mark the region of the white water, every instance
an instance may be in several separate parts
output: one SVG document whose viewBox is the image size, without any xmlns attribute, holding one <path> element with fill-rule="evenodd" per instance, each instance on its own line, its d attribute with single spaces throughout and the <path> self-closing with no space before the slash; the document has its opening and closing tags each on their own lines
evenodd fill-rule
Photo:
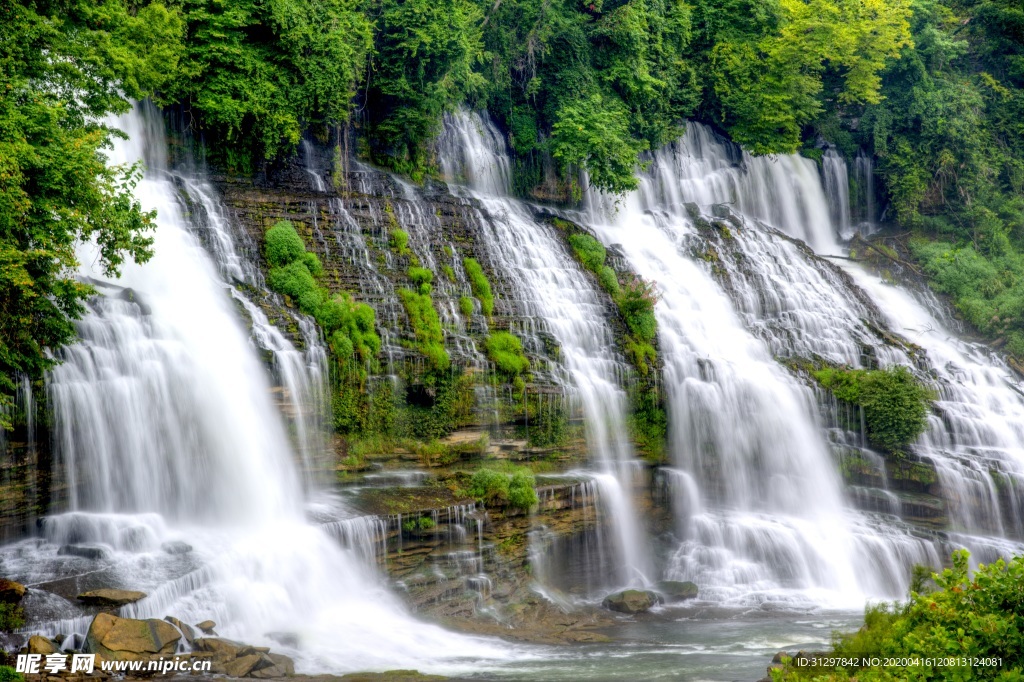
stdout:
<svg viewBox="0 0 1024 682">
<path fill-rule="evenodd" d="M 529 206 L 510 196 L 511 169 L 503 137 L 490 121 L 463 111 L 447 117 L 439 145 L 439 162 L 446 180 L 468 184 L 461 191 L 479 202 L 478 222 L 484 241 L 498 267 L 512 279 L 526 310 L 524 318 L 535 320 L 556 338 L 567 377 L 561 377 L 578 399 L 584 411 L 588 445 L 599 472 L 596 479 L 615 531 L 616 566 L 607 568 L 609 576 L 620 584 L 645 583 L 649 580 L 649 556 L 631 496 L 638 467 L 629 439 L 626 418 L 628 407 L 621 380 L 627 371 L 605 319 L 606 309 L 593 284 L 555 236 L 552 226 L 535 220 Z"/>
<path fill-rule="evenodd" d="M 172 614 L 189 623 L 212 618 L 220 634 L 294 655 L 301 671 L 342 671 L 405 668 L 459 670 L 482 658 L 504 658 L 512 653 L 482 640 L 457 635 L 411 618 L 357 549 L 343 547 L 334 537 L 351 542 L 375 542 L 371 532 L 337 523 L 318 526 L 306 522 L 300 478 L 280 414 L 275 409 L 267 377 L 236 314 L 230 289 L 190 229 L 161 156 L 165 147 L 161 121 L 136 111 L 116 122 L 131 138 L 114 145 L 112 164 L 147 159 L 147 174 L 134 193 L 144 209 L 158 209 L 153 260 L 142 266 L 127 264 L 120 279 L 99 289 L 116 293 L 130 287 L 134 301 L 111 295 L 96 298 L 80 327 L 81 341 L 65 350 L 65 360 L 49 379 L 61 454 L 72 491 L 71 512 L 44 520 L 42 541 L 30 540 L 6 548 L 2 558 L 6 573 L 31 585 L 61 577 L 146 591 L 149 597 L 122 610 L 124 615 L 159 618 Z M 68 617 L 75 609 L 58 606 L 47 631 L 84 633 L 89 619 Z M 99 560 L 58 553 L 64 545 L 93 546 L 104 554 Z M 276 632 L 296 633 L 301 644 L 293 651 L 267 636 Z M 193 551 L 172 555 L 160 548 L 168 541 L 186 541 Z M 100 279 L 85 257 L 84 274 Z"/>
<path fill-rule="evenodd" d="M 683 140 L 656 153 L 648 171 L 641 176 L 641 187 L 616 208 L 592 193 L 584 219 L 606 244 L 617 244 L 638 274 L 657 283 L 661 299 L 656 309 L 669 404 L 670 450 L 680 472 L 673 476 L 689 498 L 680 508 L 680 545 L 667 570 L 666 577 L 696 581 L 703 597 L 728 604 L 786 603 L 857 607 L 867 597 L 891 597 L 903 594 L 910 563 L 938 563 L 941 554 L 934 543 L 913 536 L 902 522 L 854 513 L 847 506 L 834 460 L 823 434 L 814 392 L 778 363 L 776 358 L 821 356 L 856 365 L 868 332 L 861 328 L 861 306 L 836 273 L 813 266 L 795 245 L 757 224 L 764 221 L 829 253 L 837 253 L 836 233 L 820 175 L 811 161 L 797 157 L 753 158 L 715 137 L 708 129 L 691 123 Z M 743 257 L 726 258 L 706 250 L 711 241 L 701 235 L 686 203 L 709 220 L 732 213 L 741 217 L 740 224 L 726 223 L 722 248 L 735 248 Z M 711 274 L 714 267 L 727 272 L 731 286 L 727 293 Z"/>
</svg>

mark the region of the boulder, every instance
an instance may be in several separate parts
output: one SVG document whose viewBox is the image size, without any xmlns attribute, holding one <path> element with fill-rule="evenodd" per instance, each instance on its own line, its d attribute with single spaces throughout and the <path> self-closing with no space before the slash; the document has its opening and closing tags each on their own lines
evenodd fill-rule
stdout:
<svg viewBox="0 0 1024 682">
<path fill-rule="evenodd" d="M 27 645 L 29 654 L 38 654 L 47 655 L 57 653 L 59 649 L 57 645 L 47 638 L 39 635 L 35 635 L 29 638 Z"/>
<path fill-rule="evenodd" d="M 59 548 L 58 554 L 66 556 L 76 556 L 87 559 L 96 560 L 107 558 L 110 553 L 103 547 L 88 545 L 65 545 Z"/>
<path fill-rule="evenodd" d="M 261 661 L 261 656 L 258 654 L 251 654 L 246 656 L 242 656 L 225 662 L 224 666 L 225 674 L 229 677 L 237 678 L 245 676 L 252 672 Z"/>
<path fill-rule="evenodd" d="M 127 604 L 136 602 L 146 597 L 146 593 L 138 591 L 114 589 L 99 589 L 82 593 L 77 596 L 78 600 L 87 605 L 98 606 L 106 608 L 116 608 Z"/>
<path fill-rule="evenodd" d="M 182 541 L 171 541 L 163 543 L 162 548 L 164 552 L 173 555 L 179 555 L 188 553 L 194 550 L 192 546 Z"/>
<path fill-rule="evenodd" d="M 0 579 L 0 603 L 14 604 L 19 603 L 26 593 L 26 587 L 19 583 L 5 579 Z"/>
<path fill-rule="evenodd" d="M 238 657 L 248 645 L 222 638 L 210 637 L 195 639 L 194 645 L 197 650 L 212 653 L 215 661 L 227 661 Z"/>
<path fill-rule="evenodd" d="M 195 630 L 189 625 L 172 616 L 165 616 L 164 620 L 177 627 L 189 644 L 193 644 L 195 637 Z"/>
<path fill-rule="evenodd" d="M 284 671 L 285 675 L 294 675 L 295 671 L 294 661 L 290 657 L 280 654 L 268 653 L 267 656 L 274 664 L 278 668 Z"/>
<path fill-rule="evenodd" d="M 604 607 L 610 610 L 622 613 L 633 614 L 645 612 L 662 601 L 660 595 L 651 591 L 629 589 L 606 596 L 602 603 Z"/>
<path fill-rule="evenodd" d="M 678 601 L 682 601 L 696 598 L 698 595 L 698 588 L 695 583 L 688 581 L 663 581 L 658 583 L 657 589 L 669 602 Z"/>
<path fill-rule="evenodd" d="M 213 631 L 217 624 L 211 620 L 206 620 L 195 625 L 206 634 L 213 634 Z"/>
<path fill-rule="evenodd" d="M 86 645 L 89 651 L 109 660 L 137 660 L 146 658 L 151 654 L 173 654 L 182 635 L 169 623 L 157 619 L 139 620 L 116 617 L 108 613 L 100 613 L 93 620 L 86 638 Z"/>
</svg>

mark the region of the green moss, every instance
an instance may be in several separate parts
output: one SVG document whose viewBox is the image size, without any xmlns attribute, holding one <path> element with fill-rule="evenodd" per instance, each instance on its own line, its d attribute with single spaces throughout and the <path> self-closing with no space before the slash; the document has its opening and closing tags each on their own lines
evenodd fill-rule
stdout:
<svg viewBox="0 0 1024 682">
<path fill-rule="evenodd" d="M 4 603 L 0 603 L 0 632 L 11 632 L 24 626 L 25 622 L 24 608 L 16 604 Z"/>
<path fill-rule="evenodd" d="M 483 313 L 486 317 L 490 318 L 493 312 L 494 299 L 490 284 L 479 262 L 472 258 L 468 257 L 463 259 L 463 265 L 470 283 L 473 294 L 481 303 L 481 308 Z"/>
<path fill-rule="evenodd" d="M 407 255 L 410 253 L 408 246 L 409 235 L 406 231 L 399 229 L 393 229 L 390 234 L 389 241 L 389 246 L 394 253 L 401 256 Z"/>
<path fill-rule="evenodd" d="M 614 270 L 606 265 L 602 265 L 597 272 L 599 284 L 614 298 L 618 297 L 621 291 L 617 276 Z"/>
<path fill-rule="evenodd" d="M 444 337 L 439 316 L 429 295 L 402 288 L 398 290 L 398 294 L 408 315 L 415 339 L 412 345 L 419 352 L 427 358 L 430 368 L 436 371 L 446 371 L 450 365 L 450 358 L 444 347 Z"/>
<path fill-rule="evenodd" d="M 454 283 L 456 280 L 456 276 L 454 270 L 451 266 L 446 264 L 441 267 L 441 270 L 445 277 L 448 281 Z"/>
<path fill-rule="evenodd" d="M 509 332 L 499 331 L 491 334 L 485 343 L 488 356 L 495 364 L 499 372 L 509 378 L 515 378 L 529 369 L 530 364 L 523 352 L 522 344 L 519 338 Z"/>
<path fill-rule="evenodd" d="M 14 667 L 4 665 L 0 665 L 0 682 L 24 682 L 24 675 L 16 671 Z"/>
<path fill-rule="evenodd" d="M 467 296 L 461 296 L 459 300 L 459 308 L 463 316 L 468 317 L 473 313 L 474 307 L 473 302 L 471 298 Z"/>
<path fill-rule="evenodd" d="M 862 407 L 869 442 L 878 449 L 893 454 L 900 453 L 926 429 L 928 411 L 936 396 L 933 390 L 921 383 L 905 366 L 882 370 L 859 370 L 836 368 L 825 368 L 812 371 L 812 376 L 838 399 Z"/>
</svg>

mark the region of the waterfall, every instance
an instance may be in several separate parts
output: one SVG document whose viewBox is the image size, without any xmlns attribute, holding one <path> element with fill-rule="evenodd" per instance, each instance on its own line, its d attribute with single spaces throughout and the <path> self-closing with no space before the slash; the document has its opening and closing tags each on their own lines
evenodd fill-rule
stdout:
<svg viewBox="0 0 1024 682">
<path fill-rule="evenodd" d="M 854 231 L 852 226 L 850 196 L 850 183 L 845 160 L 831 147 L 825 150 L 822 159 L 822 173 L 825 192 L 828 198 L 831 216 L 831 223 L 841 238 L 848 239 L 853 236 Z"/>
<path fill-rule="evenodd" d="M 493 261 L 509 276 L 525 304 L 524 319 L 534 320 L 557 339 L 566 374 L 560 380 L 581 403 L 585 418 L 588 445 L 598 471 L 596 478 L 602 502 L 613 524 L 618 557 L 617 575 L 608 570 L 608 576 L 619 583 L 647 583 L 650 570 L 646 547 L 632 499 L 632 488 L 639 469 L 629 439 L 626 418 L 628 411 L 627 398 L 619 379 L 628 371 L 607 324 L 605 307 L 594 286 L 556 236 L 552 226 L 535 219 L 529 206 L 510 197 L 511 167 L 503 136 L 490 120 L 464 111 L 447 117 L 438 145 L 441 170 L 448 182 L 465 184 L 456 190 L 477 201 L 479 208 L 475 213 Z"/>
<path fill-rule="evenodd" d="M 851 211 L 855 216 L 858 231 L 866 235 L 873 233 L 878 229 L 877 222 L 879 218 L 875 194 L 874 158 L 863 150 L 859 150 L 854 162 L 853 184 L 854 190 L 851 200 Z"/>
<path fill-rule="evenodd" d="M 121 611 L 131 617 L 177 616 L 188 623 L 213 618 L 221 635 L 293 655 L 302 671 L 386 670 L 398 667 L 457 670 L 483 658 L 504 658 L 509 652 L 483 640 L 454 634 L 411 618 L 365 558 L 378 552 L 374 521 L 343 521 L 352 514 L 340 504 L 316 511 L 323 525 L 307 522 L 303 489 L 283 420 L 276 408 L 268 379 L 233 301 L 245 300 L 223 277 L 239 274 L 221 254 L 234 253 L 228 238 L 215 248 L 220 268 L 200 243 L 206 223 L 183 211 L 202 177 L 176 178 L 165 166 L 162 122 L 154 110 L 141 107 L 113 123 L 129 136 L 113 145 L 111 163 L 146 161 L 146 173 L 134 194 L 145 210 L 158 210 L 153 259 L 144 265 L 126 264 L 120 278 L 112 282 L 91 268 L 94 257 L 87 245 L 80 253 L 84 276 L 92 277 L 99 291 L 79 325 L 80 341 L 62 350 L 62 362 L 48 378 L 59 450 L 72 492 L 71 511 L 42 520 L 42 538 L 4 547 L 4 570 L 33 585 L 72 575 L 74 590 L 98 573 L 102 585 L 143 590 L 149 597 Z M 51 633 L 83 633 L 91 620 L 65 601 L 52 622 L 38 626 Z M 266 343 L 281 343 L 252 306 L 244 308 Z M 273 633 L 292 632 L 299 642 L 295 648 L 274 641 Z"/>
<path fill-rule="evenodd" d="M 863 332 L 838 275 L 809 263 L 796 244 L 779 236 L 772 226 L 829 252 L 838 250 L 827 195 L 813 162 L 798 157 L 752 158 L 700 125 L 690 124 L 682 140 L 655 153 L 636 190 L 616 208 L 598 195 L 589 194 L 585 219 L 607 244 L 618 245 L 635 271 L 657 284 L 662 298 L 656 308 L 669 404 L 670 450 L 679 471 L 668 478 L 689 500 L 679 506 L 679 546 L 668 567 L 667 577 L 696 581 L 705 597 L 724 603 L 819 603 L 853 606 L 868 596 L 898 596 L 905 589 L 908 563 L 939 561 L 936 547 L 901 528 L 849 511 L 818 412 L 815 393 L 777 362 L 777 358 L 818 354 L 838 362 L 858 363 Z M 711 251 L 700 226 L 717 232 L 735 255 Z M 725 290 L 712 273 L 727 274 L 730 285 Z"/>
</svg>

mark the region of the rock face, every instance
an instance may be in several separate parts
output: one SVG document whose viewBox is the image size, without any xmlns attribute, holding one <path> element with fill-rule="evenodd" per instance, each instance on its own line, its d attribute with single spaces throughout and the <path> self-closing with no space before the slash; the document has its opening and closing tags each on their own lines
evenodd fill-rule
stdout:
<svg viewBox="0 0 1024 682">
<path fill-rule="evenodd" d="M 645 612 L 663 600 L 656 592 L 630 589 L 608 595 L 601 604 L 607 609 L 621 613 L 632 614 Z"/>
<path fill-rule="evenodd" d="M 664 596 L 666 600 L 672 602 L 693 599 L 698 596 L 698 588 L 695 583 L 687 581 L 663 581 L 658 583 L 657 588 L 658 592 Z"/>
<path fill-rule="evenodd" d="M 211 620 L 206 620 L 195 625 L 206 634 L 213 634 L 213 631 L 217 624 Z"/>
<path fill-rule="evenodd" d="M 179 555 L 188 553 L 194 550 L 192 546 L 182 541 L 171 541 L 164 543 L 161 547 L 164 552 L 173 555 Z"/>
<path fill-rule="evenodd" d="M 0 578 L 0 603 L 15 604 L 21 601 L 27 591 L 25 586 L 19 583 L 9 580 Z"/>
<path fill-rule="evenodd" d="M 164 620 L 176 626 L 190 645 L 194 642 L 195 636 L 195 630 L 189 625 L 172 616 L 166 616 Z"/>
<path fill-rule="evenodd" d="M 87 559 L 97 560 L 106 558 L 109 554 L 105 548 L 96 546 L 84 545 L 64 545 L 59 549 L 58 554 L 68 556 L 76 556 Z"/>
<path fill-rule="evenodd" d="M 136 602 L 146 597 L 146 593 L 137 591 L 113 589 L 100 589 L 82 593 L 77 596 L 78 600 L 87 605 L 91 605 L 103 607 L 119 607 L 127 604 Z"/>
<path fill-rule="evenodd" d="M 218 637 L 197 638 L 193 644 L 197 650 L 212 658 L 213 665 L 211 673 L 227 675 L 229 677 L 279 678 L 294 674 L 294 663 L 289 657 L 271 653 L 264 647 L 256 647 Z"/>
<path fill-rule="evenodd" d="M 149 654 L 171 654 L 175 652 L 177 643 L 181 636 L 177 629 L 168 623 L 157 619 L 140 620 L 120 618 L 107 613 L 100 613 L 94 619 L 87 634 L 86 645 L 90 652 L 99 654 L 106 660 L 138 660 L 148 658 Z"/>
</svg>

